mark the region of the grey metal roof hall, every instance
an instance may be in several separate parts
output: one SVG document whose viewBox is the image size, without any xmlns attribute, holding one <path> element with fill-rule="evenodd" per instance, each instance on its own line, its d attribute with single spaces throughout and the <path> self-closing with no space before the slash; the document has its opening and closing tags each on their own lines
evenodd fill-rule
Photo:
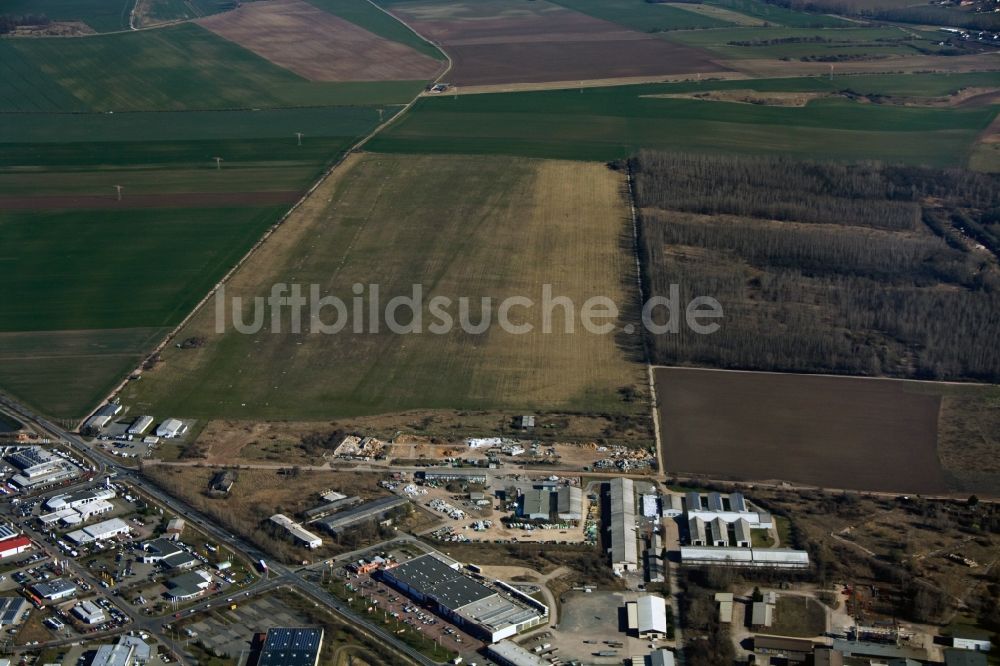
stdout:
<svg viewBox="0 0 1000 666">
<path fill-rule="evenodd" d="M 469 577 L 460 569 L 451 568 L 448 563 L 433 555 L 428 554 L 416 558 L 386 571 L 386 574 L 423 596 L 435 599 L 442 606 L 454 610 L 496 594 L 493 590 L 486 587 Z"/>
<path fill-rule="evenodd" d="M 318 661 L 323 635 L 323 630 L 319 628 L 273 628 L 268 631 L 257 666 L 314 666 Z"/>
</svg>

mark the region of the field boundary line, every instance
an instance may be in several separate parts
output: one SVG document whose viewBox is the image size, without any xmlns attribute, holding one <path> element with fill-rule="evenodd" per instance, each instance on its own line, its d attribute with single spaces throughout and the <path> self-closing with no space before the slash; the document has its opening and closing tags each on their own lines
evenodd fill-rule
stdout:
<svg viewBox="0 0 1000 666">
<path fill-rule="evenodd" d="M 154 355 L 162 351 L 202 309 L 218 291 L 259 249 L 288 219 L 350 156 L 358 151 L 377 134 L 393 123 L 411 109 L 422 96 L 422 90 L 395 114 L 375 127 L 351 146 L 342 152 L 293 205 L 279 217 L 233 266 L 225 273 L 176 326 L 171 329 L 161 341 L 149 353 L 144 353 L 142 362 L 125 376 L 106 397 L 102 400 L 82 419 L 75 424 L 76 430 L 103 404 L 112 401 L 126 386 L 134 374 L 141 373 L 144 364 Z M 452 59 L 444 50 L 428 40 L 410 26 L 374 3 L 372 0 L 367 1 L 426 41 L 439 50 L 447 58 L 447 67 L 431 83 L 438 83 L 452 68 Z"/>
<path fill-rule="evenodd" d="M 659 418 L 658 402 L 656 392 L 654 367 L 651 362 L 651 355 L 647 338 L 640 325 L 639 335 L 641 336 L 644 359 L 646 369 L 650 400 L 651 415 L 654 428 L 654 434 L 659 472 L 658 478 L 666 479 L 665 463 Z M 635 197 L 631 164 L 627 164 L 626 179 L 632 228 L 633 246 L 633 254 L 636 272 L 636 280 L 639 297 L 640 313 L 646 298 L 646 292 L 643 282 L 640 252 L 638 215 L 635 203 Z"/>
</svg>

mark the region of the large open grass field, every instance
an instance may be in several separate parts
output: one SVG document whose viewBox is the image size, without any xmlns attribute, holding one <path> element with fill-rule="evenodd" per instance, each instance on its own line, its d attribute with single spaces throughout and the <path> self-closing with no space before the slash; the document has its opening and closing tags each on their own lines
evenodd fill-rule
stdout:
<svg viewBox="0 0 1000 666">
<path fill-rule="evenodd" d="M 938 416 L 943 388 L 935 392 L 934 384 L 891 380 L 706 370 L 687 368 L 658 368 L 656 378 L 666 468 L 669 472 L 701 474 L 711 478 L 749 480 L 783 480 L 831 488 L 922 493 L 940 493 L 950 489 L 936 451 Z"/>
<path fill-rule="evenodd" d="M 0 41 L 0 111 L 113 111 L 264 108 L 306 106 L 401 104 L 408 102 L 422 87 L 423 81 L 310 81 L 200 27 L 190 23 L 149 31 L 70 39 L 14 39 Z"/>
<path fill-rule="evenodd" d="M 689 151 L 788 154 L 839 160 L 875 159 L 890 162 L 955 166 L 965 164 L 977 135 L 987 127 L 998 112 L 995 106 L 963 109 L 864 104 L 842 98 L 817 99 L 800 108 L 656 97 L 663 94 L 727 88 L 758 88 L 760 81 L 719 82 L 642 85 L 501 94 L 462 95 L 420 100 L 411 113 L 367 145 L 370 150 L 393 152 L 502 154 L 592 160 L 609 160 L 623 157 L 642 147 Z M 780 81 L 775 87 L 782 89 L 846 88 L 846 76 L 832 84 L 817 78 Z M 891 85 L 904 85 L 889 78 Z"/>
<path fill-rule="evenodd" d="M 370 154 L 352 157 L 315 192 L 227 284 L 227 297 L 269 295 L 272 283 L 318 284 L 322 295 L 332 294 L 352 304 L 352 285 L 378 284 L 383 307 L 393 296 L 411 294 L 413 284 L 423 285 L 424 330 L 415 334 L 392 334 L 382 322 L 379 332 L 353 333 L 354 321 L 337 334 L 309 333 L 309 314 L 299 335 L 290 332 L 286 316 L 280 333 L 238 334 L 229 323 L 225 334 L 216 333 L 215 303 L 208 303 L 179 336 L 203 336 L 207 343 L 199 349 L 166 349 L 161 364 L 127 386 L 122 397 L 137 408 L 201 418 L 222 417 L 305 420 L 434 408 L 555 410 L 630 414 L 640 403 L 624 401 L 619 389 L 630 385 L 641 391 L 643 368 L 615 333 L 603 335 L 564 331 L 561 310 L 554 315 L 554 333 L 542 333 L 540 300 L 543 283 L 579 304 L 591 296 L 604 295 L 625 307 L 634 297 L 634 271 L 621 175 L 598 164 L 461 156 L 393 156 Z M 514 323 L 532 322 L 536 329 L 524 335 L 503 332 L 497 325 L 499 299 L 521 294 L 538 302 L 533 309 L 514 308 Z M 481 334 L 459 330 L 458 297 L 472 299 L 471 323 L 480 322 L 480 298 L 490 297 L 494 325 Z M 456 331 L 433 334 L 427 304 L 435 296 L 451 297 Z M 321 319 L 328 324 L 338 318 L 327 309 Z"/>
</svg>

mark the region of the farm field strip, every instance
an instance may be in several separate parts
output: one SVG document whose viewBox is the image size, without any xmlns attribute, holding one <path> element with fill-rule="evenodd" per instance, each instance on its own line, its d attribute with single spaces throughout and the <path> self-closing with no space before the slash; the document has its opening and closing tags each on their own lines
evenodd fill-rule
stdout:
<svg viewBox="0 0 1000 666">
<path fill-rule="evenodd" d="M 0 78 L 0 111 L 75 110 L 108 111 L 234 109 L 316 106 L 403 104 L 409 102 L 424 84 L 419 75 L 410 80 L 312 82 L 191 22 L 155 30 L 71 39 L 15 39 L 0 41 L 1 68 L 15 68 L 18 75 Z"/>
<path fill-rule="evenodd" d="M 396 19 L 388 12 L 377 7 L 367 0 L 307 0 L 312 4 L 329 13 L 338 16 L 379 36 L 409 46 L 421 53 L 437 60 L 446 60 L 445 55 L 437 48 L 426 41 Z"/>
<path fill-rule="evenodd" d="M 253 3 L 242 6 L 233 11 L 199 20 L 198 24 L 223 38 L 250 50 L 268 61 L 311 81 L 340 81 L 429 80 L 445 69 L 440 61 L 423 54 L 402 43 L 388 40 L 301 0 L 272 0 L 266 3 Z"/>
<path fill-rule="evenodd" d="M 424 304 L 435 295 L 468 296 L 476 305 L 483 296 L 535 295 L 545 283 L 581 302 L 591 295 L 606 294 L 618 302 L 628 302 L 630 258 L 619 246 L 625 220 L 621 213 L 620 176 L 601 165 L 453 156 L 447 158 L 363 155 L 337 170 L 227 285 L 227 295 L 250 296 L 266 292 L 274 280 L 294 278 L 297 283 L 320 283 L 323 292 L 350 298 L 352 284 L 379 283 L 381 303 L 395 295 L 410 294 L 413 282 L 424 285 Z M 121 397 L 131 404 L 199 417 L 324 418 L 438 408 L 543 408 L 621 413 L 633 409 L 618 396 L 620 386 L 642 384 L 642 366 L 629 361 L 613 335 L 547 334 L 510 335 L 496 329 L 480 336 L 456 331 L 443 335 L 378 333 L 290 334 L 214 332 L 214 303 L 208 303 L 179 335 L 206 337 L 207 343 L 198 350 L 165 349 L 162 364 L 125 388 Z M 479 321 L 478 304 L 471 321 Z"/>
<path fill-rule="evenodd" d="M 392 12 L 422 34 L 442 45 L 454 62 L 448 77 L 450 82 L 460 85 L 565 81 L 663 74 L 719 71 L 723 69 L 700 50 L 676 44 L 542 0 L 526 5 L 513 7 L 498 0 L 483 0 L 463 3 L 421 2 L 394 4 L 389 7 Z M 676 9 L 682 15 L 698 17 Z"/>
<path fill-rule="evenodd" d="M 410 114 L 368 143 L 367 148 L 381 152 L 488 153 L 607 161 L 623 157 L 642 147 L 694 151 L 788 153 L 835 159 L 871 159 L 940 165 L 963 165 L 976 138 L 996 116 L 996 107 L 961 109 L 865 105 L 842 99 L 820 99 L 800 108 L 749 105 L 730 102 L 648 98 L 649 94 L 699 89 L 697 84 L 666 84 L 502 94 L 484 94 L 420 100 Z M 712 86 L 734 89 L 747 88 L 747 81 L 714 82 Z M 794 82 L 781 82 L 776 88 L 793 88 Z"/>
</svg>

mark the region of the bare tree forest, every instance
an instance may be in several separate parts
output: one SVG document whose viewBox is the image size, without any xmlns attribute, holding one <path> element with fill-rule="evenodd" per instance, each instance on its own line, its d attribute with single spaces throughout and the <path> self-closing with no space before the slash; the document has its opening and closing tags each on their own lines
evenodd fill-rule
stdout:
<svg viewBox="0 0 1000 666">
<path fill-rule="evenodd" d="M 700 336 L 681 326 L 677 332 L 650 337 L 654 363 L 694 364 L 728 368 L 893 376 L 914 378 L 1000 381 L 1000 274 L 995 234 L 1000 206 L 1000 178 L 956 170 L 806 163 L 786 159 L 679 155 L 644 152 L 630 162 L 640 216 L 640 251 L 646 288 L 649 294 L 668 296 L 671 283 L 679 285 L 682 305 L 697 296 L 712 296 L 722 304 L 725 315 L 718 333 Z"/>
</svg>

